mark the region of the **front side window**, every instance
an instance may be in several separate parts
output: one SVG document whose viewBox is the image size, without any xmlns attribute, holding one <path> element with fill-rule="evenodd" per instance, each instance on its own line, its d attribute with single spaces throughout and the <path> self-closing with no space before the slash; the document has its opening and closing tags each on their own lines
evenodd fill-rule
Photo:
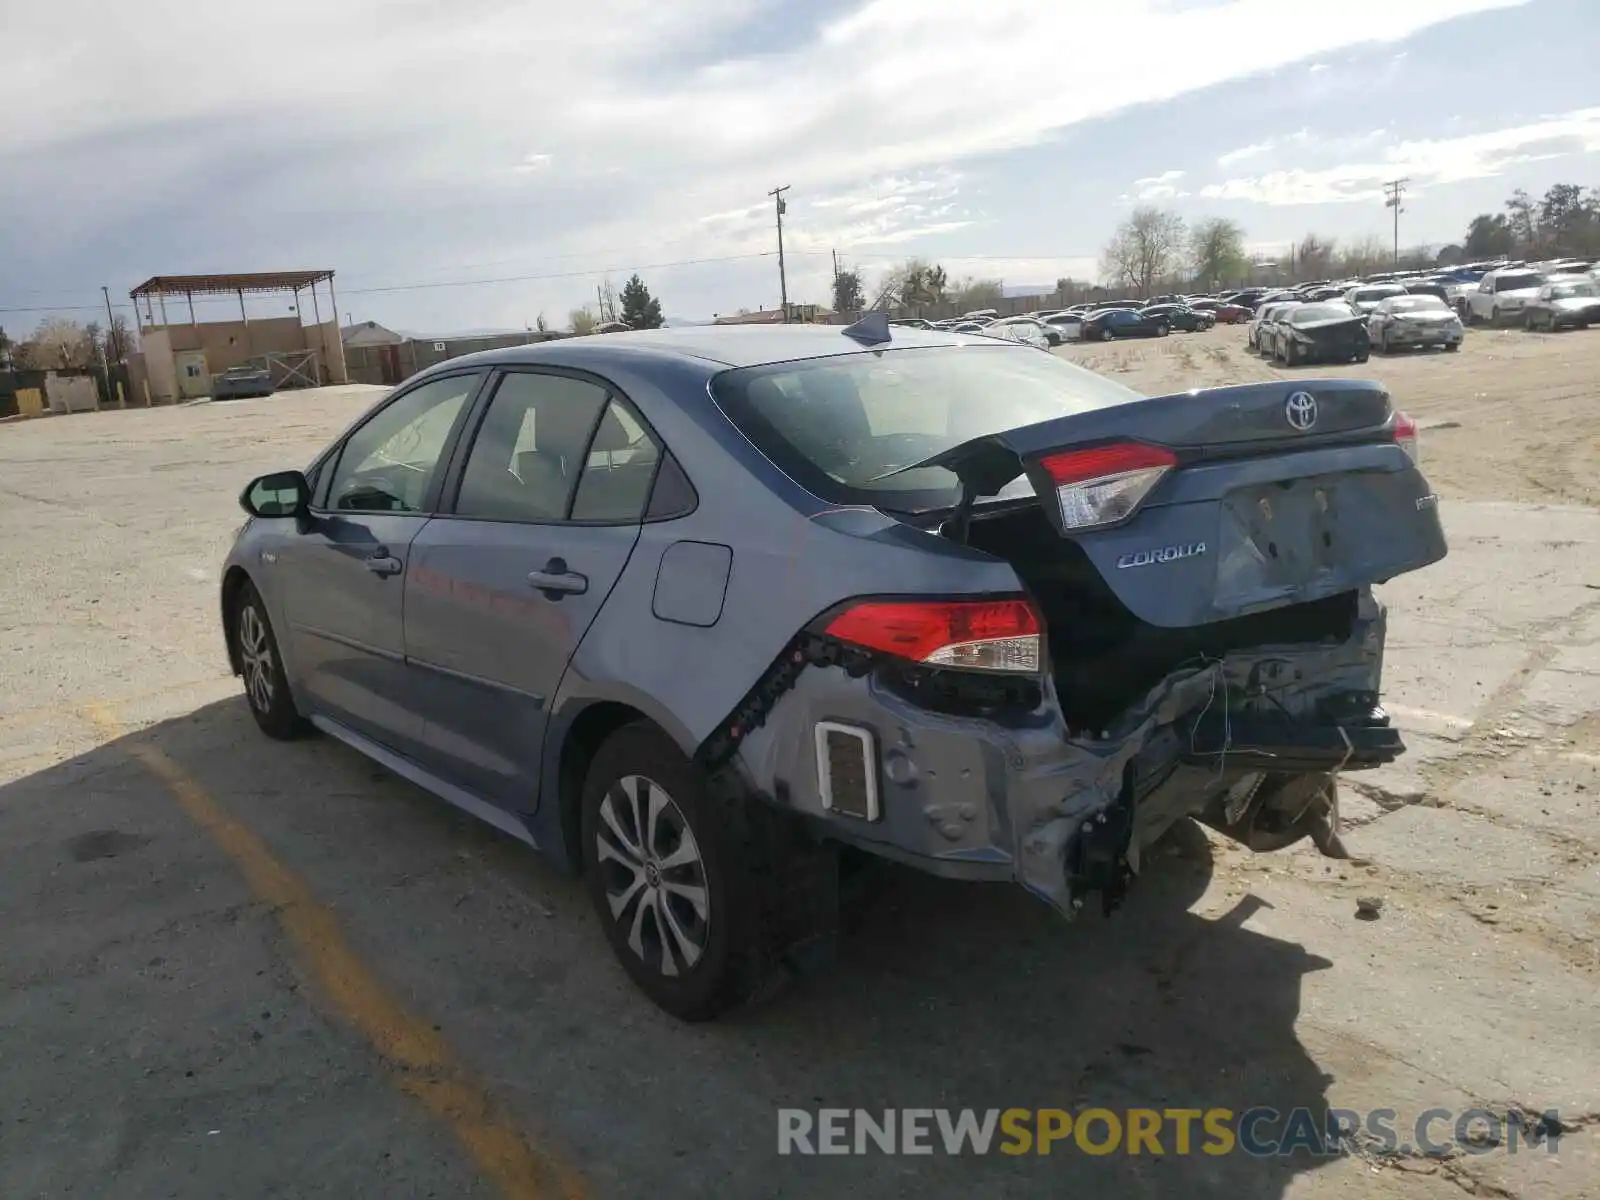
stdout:
<svg viewBox="0 0 1600 1200">
<path fill-rule="evenodd" d="M 563 521 L 585 463 L 585 453 L 609 396 L 605 388 L 593 382 L 561 375 L 515 372 L 505 375 L 495 392 L 468 455 L 455 507 L 457 515 L 504 521 L 546 523 Z"/>
<path fill-rule="evenodd" d="M 1140 394 L 1058 358 L 1000 345 L 885 350 L 724 371 L 712 381 L 713 393 L 723 411 L 766 457 L 813 494 L 831 502 L 879 505 L 901 512 L 945 507 L 956 502 L 959 484 L 955 474 L 942 466 L 905 469 L 975 437 L 1140 399 Z"/>
<path fill-rule="evenodd" d="M 440 461 L 458 419 L 480 380 L 479 373 L 442 378 L 423 384 L 390 403 L 348 437 L 329 488 L 329 507 L 338 511 L 413 513 L 422 511 L 430 487 L 440 468 Z"/>
</svg>

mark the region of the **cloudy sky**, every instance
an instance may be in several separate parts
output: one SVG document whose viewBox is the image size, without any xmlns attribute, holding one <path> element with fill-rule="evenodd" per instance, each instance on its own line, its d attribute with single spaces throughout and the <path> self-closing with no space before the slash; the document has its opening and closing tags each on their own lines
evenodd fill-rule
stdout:
<svg viewBox="0 0 1600 1200">
<path fill-rule="evenodd" d="M 944 262 L 952 276 L 998 276 L 1017 285 L 1090 274 L 1111 228 L 1139 201 L 1238 220 L 1263 250 L 1313 231 L 1346 239 L 1389 232 L 1381 181 L 1410 176 L 1401 241 L 1443 243 L 1519 185 L 1535 193 L 1558 181 L 1600 186 L 1600 4 L 1592 0 L 902 0 L 598 0 L 572 6 L 544 0 L 273 0 L 168 0 L 158 7 L 83 0 L 2 0 L 7 57 L 0 108 L 0 311 L 13 336 L 30 330 L 40 309 L 93 306 L 104 282 L 117 299 L 150 274 L 335 267 L 342 311 L 415 332 L 564 323 L 602 279 L 640 270 L 671 316 L 696 319 L 779 301 L 769 188 L 791 184 L 787 222 L 790 299 L 826 301 L 833 252 L 871 279 L 910 253 Z"/>
</svg>

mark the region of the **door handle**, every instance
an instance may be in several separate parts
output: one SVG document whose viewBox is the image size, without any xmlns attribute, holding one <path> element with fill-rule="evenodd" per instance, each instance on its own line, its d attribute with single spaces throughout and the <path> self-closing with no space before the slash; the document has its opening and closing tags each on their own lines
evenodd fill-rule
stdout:
<svg viewBox="0 0 1600 1200">
<path fill-rule="evenodd" d="M 364 564 L 368 570 L 380 576 L 386 577 L 400 573 L 403 568 L 402 561 L 390 554 L 387 546 L 379 546 L 364 560 Z"/>
<path fill-rule="evenodd" d="M 587 591 L 588 581 L 584 575 L 569 571 L 566 561 L 559 557 L 552 557 L 543 569 L 529 573 L 527 578 L 529 585 L 542 592 L 550 599 L 558 599 L 565 594 L 583 594 Z"/>
</svg>

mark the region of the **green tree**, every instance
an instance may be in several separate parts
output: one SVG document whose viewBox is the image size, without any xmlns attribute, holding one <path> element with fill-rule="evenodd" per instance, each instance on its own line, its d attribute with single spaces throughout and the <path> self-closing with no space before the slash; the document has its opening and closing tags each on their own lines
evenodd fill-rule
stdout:
<svg viewBox="0 0 1600 1200">
<path fill-rule="evenodd" d="M 966 278 L 958 284 L 951 298 L 961 311 L 973 311 L 985 308 L 998 308 L 1004 296 L 1003 280 L 996 278 Z"/>
<path fill-rule="evenodd" d="M 624 285 L 620 294 L 621 304 L 620 319 L 632 329 L 660 329 L 664 320 L 659 300 L 653 297 L 639 275 L 635 273 Z"/>
<path fill-rule="evenodd" d="M 585 335 L 593 333 L 598 323 L 597 319 L 593 311 L 587 305 L 571 310 L 568 317 L 573 335 Z"/>
<path fill-rule="evenodd" d="M 858 312 L 864 307 L 865 303 L 859 272 L 853 271 L 842 271 L 835 277 L 833 287 L 833 306 L 836 312 Z"/>
<path fill-rule="evenodd" d="M 1249 268 L 1244 249 L 1244 231 L 1236 222 L 1223 218 L 1210 218 L 1200 222 L 1190 233 L 1189 248 L 1190 265 L 1198 285 L 1208 289 L 1242 278 Z"/>
<path fill-rule="evenodd" d="M 1480 214 L 1471 220 L 1463 245 L 1463 252 L 1470 259 L 1487 259 L 1502 255 L 1509 255 L 1515 247 L 1515 240 L 1505 213 Z"/>
</svg>

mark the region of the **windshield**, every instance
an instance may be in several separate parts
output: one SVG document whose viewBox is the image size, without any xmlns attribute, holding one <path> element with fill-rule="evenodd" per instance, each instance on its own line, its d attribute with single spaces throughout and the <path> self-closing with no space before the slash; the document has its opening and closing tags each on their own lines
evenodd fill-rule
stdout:
<svg viewBox="0 0 1600 1200">
<path fill-rule="evenodd" d="M 1139 394 L 1056 357 L 1018 348 L 973 346 L 893 350 L 749 367 L 725 372 L 712 381 L 712 393 L 727 416 L 763 454 L 814 495 L 833 502 L 871 504 L 907 512 L 948 506 L 959 498 L 956 474 L 940 466 L 880 478 L 980 436 L 1139 399 Z M 1026 480 L 1012 484 L 1002 495 L 1028 495 Z"/>
<path fill-rule="evenodd" d="M 1401 298 L 1395 298 L 1385 302 L 1384 306 L 1388 312 L 1411 312 L 1450 311 L 1442 299 L 1429 295 L 1412 295 Z"/>
<path fill-rule="evenodd" d="M 1501 292 L 1528 289 L 1539 286 L 1544 282 L 1544 278 L 1541 274 L 1533 272 L 1497 276 L 1494 283 L 1494 291 Z"/>
<path fill-rule="evenodd" d="M 1551 298 L 1560 299 L 1582 297 L 1594 297 L 1600 294 L 1600 290 L 1592 283 L 1579 282 L 1558 285 L 1551 288 Z"/>
<path fill-rule="evenodd" d="M 1376 302 L 1395 295 L 1404 294 L 1404 289 L 1400 287 L 1391 285 L 1382 287 L 1360 288 L 1354 289 L 1351 299 L 1356 302 Z"/>
</svg>

